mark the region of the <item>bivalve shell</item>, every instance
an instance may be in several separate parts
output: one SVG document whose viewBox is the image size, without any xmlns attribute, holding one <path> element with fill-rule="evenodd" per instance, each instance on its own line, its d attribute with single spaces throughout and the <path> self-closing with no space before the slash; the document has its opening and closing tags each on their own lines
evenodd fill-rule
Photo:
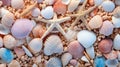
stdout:
<svg viewBox="0 0 120 67">
<path fill-rule="evenodd" d="M 115 8 L 113 12 L 113 16 L 119 18 L 120 18 L 120 6 L 119 6 Z"/>
<path fill-rule="evenodd" d="M 31 13 L 33 17 L 38 17 L 40 14 L 40 9 L 38 8 L 34 8 Z"/>
<path fill-rule="evenodd" d="M 9 34 L 10 33 L 10 29 L 5 26 L 6 25 L 0 24 L 0 34 L 5 35 Z"/>
<path fill-rule="evenodd" d="M 86 48 L 87 55 L 88 54 L 92 60 L 93 58 L 94 60 L 95 54 L 94 47 L 92 46 L 88 48 Z"/>
<path fill-rule="evenodd" d="M 120 28 L 120 18 L 115 18 L 117 17 L 112 16 L 112 21 L 114 25 L 115 28 Z"/>
</svg>

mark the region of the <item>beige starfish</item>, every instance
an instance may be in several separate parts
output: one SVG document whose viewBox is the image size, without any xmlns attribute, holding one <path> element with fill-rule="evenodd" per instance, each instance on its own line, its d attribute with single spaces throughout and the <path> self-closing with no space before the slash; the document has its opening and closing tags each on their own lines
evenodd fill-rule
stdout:
<svg viewBox="0 0 120 67">
<path fill-rule="evenodd" d="M 85 15 L 89 14 L 89 13 L 97 7 L 96 5 L 92 7 L 87 10 L 83 10 L 85 9 L 85 5 L 86 5 L 88 0 L 85 0 L 83 4 L 78 10 L 77 14 L 73 14 L 69 16 L 73 17 L 77 17 L 73 23 L 72 23 L 70 28 L 73 29 L 73 28 L 80 19 L 83 23 L 84 21 L 84 23 L 88 30 L 91 30 L 88 25 L 87 22 L 86 18 L 85 20 Z"/>
<path fill-rule="evenodd" d="M 59 19 L 57 19 L 57 15 L 55 14 L 53 19 L 51 20 L 47 20 L 39 18 L 34 19 L 37 21 L 40 21 L 51 25 L 49 27 L 47 30 L 43 35 L 41 38 L 42 39 L 47 35 L 55 28 L 67 39 L 66 33 L 64 31 L 60 25 L 60 23 L 62 23 L 66 21 L 72 19 L 70 17 L 66 17 Z"/>
</svg>

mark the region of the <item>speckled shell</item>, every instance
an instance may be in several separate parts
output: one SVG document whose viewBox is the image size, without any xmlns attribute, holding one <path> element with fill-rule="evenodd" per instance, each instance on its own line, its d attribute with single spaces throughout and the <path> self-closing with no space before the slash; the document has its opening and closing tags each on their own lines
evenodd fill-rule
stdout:
<svg viewBox="0 0 120 67">
<path fill-rule="evenodd" d="M 114 39 L 114 41 L 113 48 L 117 50 L 120 50 L 120 35 L 118 34 L 117 34 Z"/>
<path fill-rule="evenodd" d="M 8 67 L 21 67 L 20 63 L 18 61 L 14 60 L 9 64 L 8 63 Z"/>
<path fill-rule="evenodd" d="M 94 47 L 92 46 L 88 48 L 86 48 L 87 55 L 88 54 L 92 60 L 93 59 L 95 58 L 95 54 Z"/>
<path fill-rule="evenodd" d="M 9 34 L 10 32 L 9 27 L 8 29 L 5 25 L 1 24 L 0 25 L 0 34 L 5 35 Z"/>
<path fill-rule="evenodd" d="M 63 52 L 63 45 L 60 38 L 56 35 L 51 35 L 50 38 L 49 36 L 45 42 L 44 47 L 44 54 L 47 55 L 51 55 L 55 53 L 59 53 L 59 54 Z"/>
<path fill-rule="evenodd" d="M 24 0 L 11 0 L 11 6 L 16 9 L 20 9 L 24 7 L 25 3 L 24 5 Z"/>
<path fill-rule="evenodd" d="M 46 65 L 46 67 L 62 67 L 62 63 L 60 59 L 56 57 L 53 57 L 49 59 Z"/>
<path fill-rule="evenodd" d="M 113 16 L 119 18 L 120 18 L 120 6 L 119 6 L 115 8 L 113 12 Z"/>
<path fill-rule="evenodd" d="M 117 66 L 119 62 L 118 61 L 118 59 L 114 59 L 112 60 L 108 59 L 108 61 L 107 59 L 105 63 L 107 67 L 117 67 Z"/>
</svg>

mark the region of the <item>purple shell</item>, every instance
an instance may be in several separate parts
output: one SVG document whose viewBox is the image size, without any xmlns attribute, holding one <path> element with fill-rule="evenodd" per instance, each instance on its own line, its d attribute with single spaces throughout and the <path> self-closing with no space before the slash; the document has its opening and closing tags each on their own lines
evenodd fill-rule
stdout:
<svg viewBox="0 0 120 67">
<path fill-rule="evenodd" d="M 22 39 L 29 35 L 32 29 L 33 29 L 33 25 L 32 21 L 31 21 L 28 19 L 18 19 L 18 21 L 17 19 L 11 29 L 11 32 L 14 37 L 18 39 Z"/>
</svg>

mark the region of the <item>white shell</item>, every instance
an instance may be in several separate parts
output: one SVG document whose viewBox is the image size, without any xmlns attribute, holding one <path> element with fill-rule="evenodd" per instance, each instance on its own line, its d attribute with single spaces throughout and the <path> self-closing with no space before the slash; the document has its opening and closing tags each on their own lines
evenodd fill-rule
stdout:
<svg viewBox="0 0 120 67">
<path fill-rule="evenodd" d="M 112 21 L 114 25 L 115 28 L 119 28 L 120 26 L 120 18 L 115 18 L 117 17 L 112 16 Z"/>
<path fill-rule="evenodd" d="M 41 14 L 43 18 L 44 17 L 46 19 L 51 19 L 53 17 L 54 13 L 52 6 L 47 6 L 46 8 L 41 10 Z"/>
<path fill-rule="evenodd" d="M 45 0 L 45 1 L 47 4 L 52 5 L 53 4 L 55 0 Z"/>
<path fill-rule="evenodd" d="M 33 38 L 35 39 L 31 40 L 29 44 L 28 45 L 28 46 L 31 51 L 31 52 L 36 53 L 40 52 L 40 51 L 42 48 L 42 41 L 41 43 L 40 38 Z"/>
<path fill-rule="evenodd" d="M 52 36 L 48 37 L 44 45 L 44 54 L 47 55 L 51 55 L 55 53 L 57 53 L 61 54 L 63 51 L 63 45 L 60 38 L 56 35 L 50 35 Z"/>
<path fill-rule="evenodd" d="M 118 34 L 117 34 L 114 39 L 114 41 L 113 48 L 117 50 L 120 50 L 120 35 Z"/>
<path fill-rule="evenodd" d="M 68 30 L 66 34 L 68 40 L 71 40 L 76 38 L 76 36 L 77 32 L 73 30 L 69 29 Z"/>
<path fill-rule="evenodd" d="M 111 12 L 115 9 L 115 5 L 112 1 L 108 0 L 105 1 L 101 4 L 103 8 L 103 10 L 107 12 Z"/>
<path fill-rule="evenodd" d="M 93 45 L 92 47 L 87 48 L 86 51 L 88 55 L 89 55 L 91 59 L 94 59 L 95 57 L 95 53 Z"/>
<path fill-rule="evenodd" d="M 20 9 L 24 7 L 24 1 L 22 0 L 11 0 L 11 6 L 16 9 Z"/>
<path fill-rule="evenodd" d="M 1 36 L 0 39 L 0 47 L 3 47 L 3 40 Z"/>
<path fill-rule="evenodd" d="M 78 6 L 80 2 L 80 0 L 71 0 L 70 4 L 68 6 L 68 10 L 69 12 L 73 12 Z"/>
<path fill-rule="evenodd" d="M 83 61 L 89 63 L 88 58 L 87 60 L 86 56 L 84 56 L 80 59 Z"/>
<path fill-rule="evenodd" d="M 96 40 L 96 35 L 92 32 L 87 30 L 84 30 L 80 31 L 77 35 L 77 39 L 81 44 L 82 45 L 86 48 L 88 48 L 92 46 Z"/>
<path fill-rule="evenodd" d="M 22 47 L 26 54 L 27 55 L 30 57 L 32 57 L 33 56 L 29 50 L 24 46 L 22 46 Z"/>
<path fill-rule="evenodd" d="M 68 5 L 69 4 L 71 0 L 62 0 L 62 3 Z"/>
<path fill-rule="evenodd" d="M 5 25 L 1 24 L 0 25 L 0 34 L 5 35 L 9 33 L 10 33 L 10 31 Z"/>
<path fill-rule="evenodd" d="M 38 8 L 34 8 L 31 13 L 33 17 L 38 17 L 40 14 L 40 9 Z"/>
<path fill-rule="evenodd" d="M 115 59 L 111 60 L 109 59 L 105 61 L 106 66 L 109 67 L 117 67 L 118 63 L 119 63 L 118 60 L 119 59 Z"/>
<path fill-rule="evenodd" d="M 103 1 L 104 0 L 94 0 L 96 6 L 97 5 L 101 5 Z"/>
<path fill-rule="evenodd" d="M 61 59 L 63 66 L 64 67 L 67 65 L 72 58 L 72 55 L 70 53 L 66 53 L 62 55 L 61 58 Z"/>
<path fill-rule="evenodd" d="M 8 67 L 21 67 L 19 62 L 15 60 L 12 60 L 8 65 Z"/>
<path fill-rule="evenodd" d="M 8 13 L 10 12 L 8 10 L 4 8 L 0 8 L 0 17 L 2 17 Z"/>
</svg>

